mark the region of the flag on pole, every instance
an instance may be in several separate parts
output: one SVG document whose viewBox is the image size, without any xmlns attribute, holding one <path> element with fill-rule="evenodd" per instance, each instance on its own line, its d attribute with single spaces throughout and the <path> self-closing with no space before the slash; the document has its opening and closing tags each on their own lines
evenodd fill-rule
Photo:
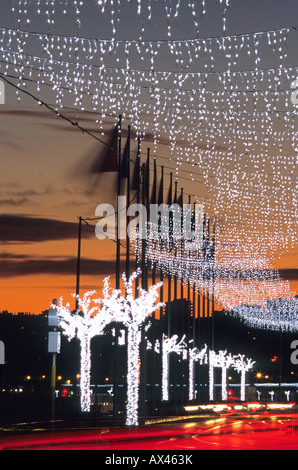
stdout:
<svg viewBox="0 0 298 470">
<path fill-rule="evenodd" d="M 158 198 L 158 205 L 163 204 L 164 200 L 164 193 L 163 189 L 164 181 L 164 168 L 162 165 L 161 170 L 161 177 L 159 189 Z"/>
<path fill-rule="evenodd" d="M 117 154 L 118 131 L 118 127 L 115 127 L 110 140 L 105 151 L 98 156 L 96 158 L 90 168 L 90 173 L 97 174 L 107 172 L 114 172 L 118 171 Z"/>
</svg>

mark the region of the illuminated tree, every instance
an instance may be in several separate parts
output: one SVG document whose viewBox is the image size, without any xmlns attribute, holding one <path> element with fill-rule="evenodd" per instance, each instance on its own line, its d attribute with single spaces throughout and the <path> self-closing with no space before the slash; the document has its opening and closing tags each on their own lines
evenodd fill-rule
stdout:
<svg viewBox="0 0 298 470">
<path fill-rule="evenodd" d="M 194 366 L 195 362 L 200 361 L 200 364 L 202 364 L 207 352 L 207 346 L 205 345 L 200 351 L 197 347 L 190 349 L 189 350 L 189 400 L 193 400 L 195 398 L 194 395 Z"/>
<path fill-rule="evenodd" d="M 223 401 L 227 401 L 227 382 L 226 378 L 227 374 L 227 370 L 234 362 L 234 357 L 230 354 L 227 355 L 227 351 L 222 351 L 222 350 L 217 353 L 213 351 L 209 351 L 209 397 L 210 401 L 214 401 L 214 368 L 222 368 L 222 382 L 221 386 L 222 390 L 221 396 Z"/>
<path fill-rule="evenodd" d="M 105 305 L 101 309 L 99 305 L 95 305 L 91 308 L 91 303 L 98 304 L 104 301 L 92 298 L 96 291 L 92 291 L 84 294 L 83 299 L 77 296 L 79 309 L 74 312 L 69 311 L 69 304 L 63 307 L 63 301 L 61 297 L 58 306 L 53 304 L 53 308 L 56 308 L 60 326 L 63 332 L 68 338 L 69 342 L 75 337 L 79 338 L 81 351 L 80 360 L 80 378 L 81 410 L 84 412 L 89 412 L 91 403 L 90 390 L 91 358 L 91 339 L 96 336 L 104 334 L 104 329 L 109 323 L 113 321 L 113 310 L 109 308 L 108 304 L 112 298 L 108 297 L 104 299 Z"/>
<path fill-rule="evenodd" d="M 234 358 L 231 354 L 227 354 L 227 351 L 219 351 L 217 358 L 218 364 L 220 368 L 221 366 L 222 372 L 222 401 L 227 401 L 228 396 L 227 393 L 227 372 L 228 368 L 234 364 Z"/>
<path fill-rule="evenodd" d="M 240 374 L 241 372 L 241 390 L 240 397 L 241 401 L 245 401 L 245 378 L 246 372 L 247 372 L 252 368 L 255 363 L 256 362 L 251 360 L 253 359 L 247 358 L 245 361 L 245 356 L 243 355 L 238 355 L 234 360 L 233 366 Z"/>
<path fill-rule="evenodd" d="M 185 336 L 178 342 L 178 337 L 179 336 L 175 335 L 170 338 L 168 338 L 163 335 L 162 346 L 162 400 L 166 401 L 169 400 L 169 353 L 175 353 L 179 355 L 184 351 L 186 347 L 186 343 L 184 342 Z"/>
<path fill-rule="evenodd" d="M 150 314 L 165 304 L 156 302 L 158 295 L 158 290 L 162 283 L 152 286 L 146 291 L 140 287 L 138 289 L 138 297 L 134 298 L 134 288 L 133 284 L 135 280 L 139 275 L 141 271 L 137 271 L 131 275 L 128 281 L 124 273 L 122 277 L 125 289 L 125 296 L 120 296 L 119 291 L 112 290 L 111 302 L 109 300 L 109 308 L 115 312 L 114 318 L 116 322 L 122 323 L 127 329 L 127 404 L 126 408 L 127 414 L 126 423 L 129 427 L 138 425 L 139 380 L 140 345 L 142 337 L 142 326 L 144 322 Z M 106 287 L 107 294 L 110 288 L 107 282 Z"/>
</svg>

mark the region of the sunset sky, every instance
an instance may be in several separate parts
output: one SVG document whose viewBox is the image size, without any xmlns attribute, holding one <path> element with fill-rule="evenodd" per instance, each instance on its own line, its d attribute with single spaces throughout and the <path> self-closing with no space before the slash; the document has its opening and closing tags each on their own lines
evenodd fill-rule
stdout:
<svg viewBox="0 0 298 470">
<path fill-rule="evenodd" d="M 94 218 L 97 205 L 104 202 L 115 203 L 116 174 L 105 174 L 95 178 L 88 173 L 88 168 L 96 156 L 103 154 L 105 146 L 38 104 L 28 96 L 22 96 L 19 104 L 16 97 L 15 89 L 6 83 L 5 88 L 6 97 L 5 104 L 0 105 L 0 154 L 1 168 L 0 193 L 0 310 L 32 312 L 37 314 L 49 307 L 52 299 L 62 296 L 70 300 L 70 295 L 75 292 L 78 233 L 78 217 Z M 257 1 L 245 2 L 251 8 L 244 7 L 231 17 L 230 31 L 255 31 L 286 27 L 292 24 L 298 16 L 297 0 L 281 2 L 276 0 L 259 2 L 259 13 L 253 14 Z M 100 242 L 95 235 L 94 228 L 83 224 L 82 241 L 81 290 L 101 289 L 103 277 L 114 274 L 115 264 L 115 243 L 109 240 Z M 293 251 L 283 253 L 275 265 L 280 269 L 283 278 L 289 280 L 292 293 L 297 293 L 298 281 L 297 243 Z M 79 120 L 81 126 L 96 133 L 97 129 L 93 113 L 70 110 L 64 113 L 73 121 Z M 169 149 L 164 145 L 160 145 L 155 152 L 166 160 L 167 169 L 175 169 L 175 163 L 169 160 Z M 180 178 L 178 182 L 179 188 L 184 187 L 188 194 L 196 194 L 199 182 L 191 182 Z M 4 1 L 0 8 L 0 27 L 6 27 L 11 17 L 2 13 L 9 3 Z M 104 142 L 108 142 L 114 124 L 107 119 L 105 126 L 106 135 L 97 134 Z M 154 143 L 149 138 L 143 144 L 143 152 Z M 213 24 L 211 15 L 206 19 L 205 30 Z M 136 149 L 136 142 L 132 142 L 132 149 Z M 123 126 L 130 124 L 126 119 Z M 160 165 L 165 160 L 157 160 Z"/>
</svg>

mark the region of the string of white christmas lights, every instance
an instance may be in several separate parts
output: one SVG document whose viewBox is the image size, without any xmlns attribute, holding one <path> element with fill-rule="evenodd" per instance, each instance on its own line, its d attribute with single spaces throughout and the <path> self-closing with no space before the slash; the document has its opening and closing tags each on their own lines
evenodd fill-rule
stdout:
<svg viewBox="0 0 298 470">
<path fill-rule="evenodd" d="M 164 17 L 165 27 L 167 34 L 167 38 L 171 38 L 173 31 L 173 25 L 179 16 L 182 9 L 187 11 L 190 18 L 192 19 L 195 37 L 199 35 L 200 18 L 204 17 L 208 10 L 206 6 L 206 0 L 199 2 L 192 0 L 186 0 L 181 7 L 181 0 L 162 2 L 157 3 L 152 0 L 143 1 L 139 0 L 134 1 L 128 0 L 98 0 L 93 4 L 92 14 L 100 19 L 104 19 L 110 23 L 112 39 L 116 36 L 118 27 L 122 24 L 123 13 L 126 8 L 134 6 L 139 25 L 140 33 L 139 39 L 142 40 L 145 34 L 147 28 L 150 24 L 153 16 L 157 14 Z M 18 0 L 17 5 L 14 0 L 11 9 L 13 14 L 17 15 L 19 25 L 24 24 L 29 25 L 31 21 L 30 12 L 33 7 L 39 16 L 45 17 L 49 29 L 54 27 L 61 14 L 68 16 L 74 15 L 76 29 L 79 34 L 83 21 L 86 3 L 81 0 L 58 0 L 45 0 L 45 2 L 38 0 L 28 2 L 28 0 Z M 223 32 L 226 33 L 227 13 L 230 6 L 229 0 L 219 0 L 218 4 L 222 13 Z"/>
<path fill-rule="evenodd" d="M 37 13 L 45 20 L 46 32 L 25 31 L 31 24 L 30 12 L 34 2 L 20 0 L 12 5 L 18 20 L 16 29 L 0 28 L 1 72 L 15 76 L 19 88 L 32 86 L 43 100 L 45 89 L 52 88 L 57 107 L 73 106 L 79 110 L 91 110 L 99 114 L 96 123 L 102 132 L 105 116 L 117 118 L 119 111 L 132 122 L 137 135 L 154 134 L 154 151 L 164 135 L 170 141 L 171 163 L 175 165 L 175 176 L 179 179 L 184 164 L 192 164 L 190 180 L 197 181 L 196 168 L 201 172 L 197 203 L 203 200 L 208 217 L 222 220 L 217 229 L 216 292 L 227 290 L 236 303 L 240 301 L 236 288 L 230 288 L 233 281 L 236 286 L 249 284 L 252 297 L 263 302 L 266 289 L 272 294 L 280 290 L 288 294 L 288 285 L 279 280 L 269 261 L 266 266 L 256 260 L 268 260 L 295 246 L 297 239 L 297 195 L 296 176 L 298 143 L 296 114 L 290 99 L 290 91 L 298 72 L 297 67 L 286 67 L 290 40 L 296 33 L 295 28 L 282 28 L 277 30 L 235 35 L 226 35 L 226 15 L 230 5 L 228 0 L 219 2 L 223 10 L 224 37 L 196 38 L 183 40 L 172 40 L 172 21 L 179 16 L 182 6 L 180 1 L 163 3 L 167 28 L 167 38 L 163 40 L 145 40 L 145 23 L 149 24 L 156 6 L 151 0 L 146 3 L 137 2 L 136 13 L 141 25 L 140 38 L 132 40 L 120 40 L 115 37 L 122 18 L 121 8 L 128 3 L 118 0 L 102 0 L 97 8 L 102 18 L 111 20 L 112 38 L 102 39 L 81 37 L 85 5 L 83 1 L 58 2 L 54 0 L 36 1 Z M 62 11 L 66 17 L 75 19 L 76 34 L 67 36 L 54 33 L 54 25 Z M 207 13 L 206 1 L 196 3 L 189 0 L 186 6 L 193 17 L 196 34 L 199 26 L 198 12 Z M 167 247 L 168 258 L 160 251 L 160 265 L 174 273 L 183 261 L 175 260 Z M 200 261 L 192 262 L 193 270 L 182 271 L 195 286 L 205 268 Z M 234 253 L 223 247 L 225 241 L 238 247 Z M 232 305 L 226 294 L 220 293 L 224 305 Z M 158 254 L 149 245 L 147 259 Z M 245 59 L 247 70 L 242 70 L 241 65 Z M 244 242 L 245 254 L 238 249 Z M 267 66 L 270 60 L 274 61 L 274 67 Z M 187 142 L 187 147 L 178 144 L 182 141 Z"/>
<path fill-rule="evenodd" d="M 242 304 L 232 308 L 230 314 L 238 318 L 251 327 L 286 332 L 298 332 L 298 303 L 297 296 L 293 299 L 277 297 L 272 297 L 272 300 L 267 301 L 265 305 L 262 306 Z"/>
</svg>

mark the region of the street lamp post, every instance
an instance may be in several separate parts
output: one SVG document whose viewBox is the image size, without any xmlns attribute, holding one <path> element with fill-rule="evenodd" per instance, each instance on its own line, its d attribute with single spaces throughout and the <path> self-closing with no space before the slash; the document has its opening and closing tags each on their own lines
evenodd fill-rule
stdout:
<svg viewBox="0 0 298 470">
<path fill-rule="evenodd" d="M 56 368 L 57 356 L 60 352 L 61 336 L 58 330 L 59 324 L 59 320 L 57 316 L 57 312 L 56 308 L 50 308 L 48 312 L 48 326 L 53 327 L 53 330 L 48 332 L 48 352 L 52 354 L 51 377 L 51 385 L 50 389 L 51 399 L 51 419 L 53 420 L 55 417 L 55 399 L 56 377 Z M 53 306 L 57 305 L 57 300 L 53 298 L 52 304 Z"/>
</svg>

